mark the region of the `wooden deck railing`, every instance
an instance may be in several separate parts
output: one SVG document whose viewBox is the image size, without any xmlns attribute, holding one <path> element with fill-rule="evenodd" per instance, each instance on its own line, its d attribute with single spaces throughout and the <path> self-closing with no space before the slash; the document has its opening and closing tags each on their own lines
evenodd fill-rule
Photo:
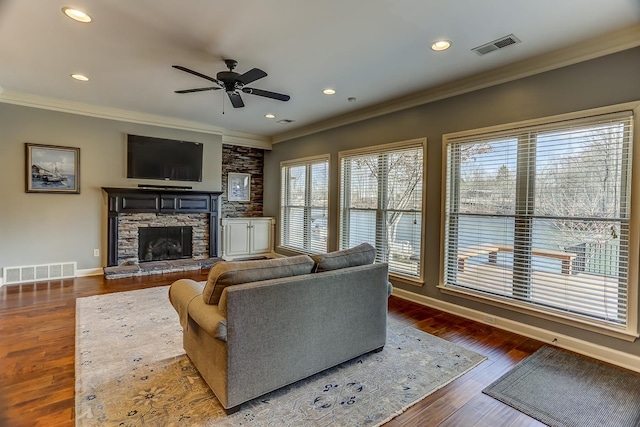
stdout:
<svg viewBox="0 0 640 427">
<path fill-rule="evenodd" d="M 477 245 L 463 248 L 459 248 L 457 257 L 458 259 L 458 271 L 463 272 L 468 258 L 479 255 L 488 254 L 488 261 L 491 263 L 497 263 L 497 258 L 498 252 L 503 252 L 514 253 L 513 246 L 497 245 L 486 243 Z M 530 253 L 534 256 L 539 256 L 557 259 L 561 260 L 561 270 L 562 274 L 571 274 L 573 270 L 573 263 L 578 254 L 574 253 L 548 249 L 532 248 Z"/>
</svg>

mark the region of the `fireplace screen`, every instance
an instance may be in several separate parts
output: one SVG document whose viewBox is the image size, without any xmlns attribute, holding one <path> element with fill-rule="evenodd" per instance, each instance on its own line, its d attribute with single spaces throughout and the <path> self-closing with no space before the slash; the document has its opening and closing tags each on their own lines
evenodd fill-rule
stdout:
<svg viewBox="0 0 640 427">
<path fill-rule="evenodd" d="M 174 226 L 176 227 L 142 227 L 138 229 L 139 238 L 138 255 L 139 262 L 182 259 L 192 257 L 192 227 Z"/>
</svg>

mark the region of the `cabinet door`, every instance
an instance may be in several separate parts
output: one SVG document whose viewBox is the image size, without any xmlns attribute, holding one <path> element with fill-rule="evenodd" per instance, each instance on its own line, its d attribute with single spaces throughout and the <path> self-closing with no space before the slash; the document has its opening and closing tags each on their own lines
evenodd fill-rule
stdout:
<svg viewBox="0 0 640 427">
<path fill-rule="evenodd" d="M 249 220 L 239 220 L 235 220 L 226 222 L 224 230 L 224 234 L 225 256 L 230 256 L 230 257 L 250 254 L 250 233 L 251 229 Z"/>
<path fill-rule="evenodd" d="M 271 223 L 271 219 L 257 219 L 251 221 L 251 230 L 252 236 L 250 249 L 252 253 L 260 253 L 271 252 L 272 248 Z"/>
</svg>

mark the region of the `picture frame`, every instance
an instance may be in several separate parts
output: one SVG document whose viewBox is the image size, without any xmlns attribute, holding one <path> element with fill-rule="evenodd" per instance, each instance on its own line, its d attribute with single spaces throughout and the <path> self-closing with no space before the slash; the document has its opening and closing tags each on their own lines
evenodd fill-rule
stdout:
<svg viewBox="0 0 640 427">
<path fill-rule="evenodd" d="M 250 201 L 250 191 L 251 175 L 247 173 L 228 173 L 227 192 L 227 201 L 247 202 Z"/>
<path fill-rule="evenodd" d="M 25 158 L 26 162 L 25 173 L 25 192 L 30 193 L 47 193 L 80 194 L 80 148 L 70 147 L 25 143 Z"/>
</svg>

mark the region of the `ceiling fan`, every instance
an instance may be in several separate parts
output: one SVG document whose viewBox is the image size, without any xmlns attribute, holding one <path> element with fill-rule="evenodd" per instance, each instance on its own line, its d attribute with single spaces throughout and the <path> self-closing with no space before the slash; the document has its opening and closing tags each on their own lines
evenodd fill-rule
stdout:
<svg viewBox="0 0 640 427">
<path fill-rule="evenodd" d="M 234 108 L 240 108 L 245 106 L 239 92 L 265 97 L 282 101 L 288 101 L 291 96 L 255 88 L 250 88 L 245 86 L 259 79 L 266 77 L 267 73 L 260 69 L 254 68 L 243 74 L 240 74 L 233 71 L 237 65 L 237 61 L 232 59 L 225 59 L 224 61 L 229 71 L 222 71 L 217 73 L 216 78 L 208 76 L 179 65 L 173 65 L 172 67 L 208 80 L 217 84 L 217 86 L 180 90 L 174 91 L 179 94 L 224 89 L 229 97 L 231 103 Z"/>
</svg>

